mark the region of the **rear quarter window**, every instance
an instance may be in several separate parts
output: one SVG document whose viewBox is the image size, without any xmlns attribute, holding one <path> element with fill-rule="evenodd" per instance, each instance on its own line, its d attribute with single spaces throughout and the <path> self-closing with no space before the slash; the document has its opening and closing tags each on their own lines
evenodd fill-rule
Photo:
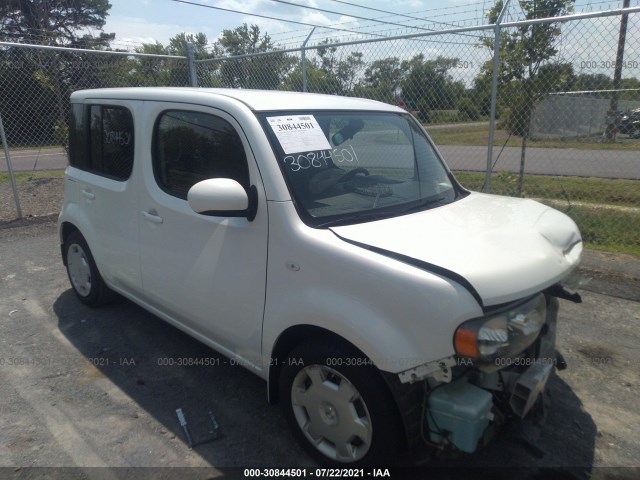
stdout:
<svg viewBox="0 0 640 480">
<path fill-rule="evenodd" d="M 85 105 L 81 104 L 74 104 L 72 105 L 69 135 L 69 162 L 71 166 L 82 169 L 86 169 L 87 159 L 87 143 L 85 123 L 86 123 L 85 112 Z"/>
<path fill-rule="evenodd" d="M 130 111 L 123 107 L 92 105 L 90 109 L 90 143 L 91 159 L 89 170 L 102 175 L 121 181 L 127 180 L 130 176 L 133 167 L 134 153 L 134 127 L 133 118 Z"/>
<path fill-rule="evenodd" d="M 126 181 L 130 176 L 132 171 L 134 159 L 134 123 L 132 114 L 127 108 L 119 106 L 73 104 L 72 109 L 69 136 L 69 162 L 71 166 L 120 181 Z"/>
</svg>

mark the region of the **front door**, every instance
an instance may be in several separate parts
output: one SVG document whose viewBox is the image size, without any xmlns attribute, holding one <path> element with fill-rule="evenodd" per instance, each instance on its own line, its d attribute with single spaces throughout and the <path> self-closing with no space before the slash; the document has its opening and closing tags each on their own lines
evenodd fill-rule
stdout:
<svg viewBox="0 0 640 480">
<path fill-rule="evenodd" d="M 144 184 L 139 196 L 140 254 L 144 294 L 147 302 L 170 316 L 172 320 L 202 340 L 229 355 L 236 355 L 258 365 L 261 352 L 261 335 L 266 283 L 268 217 L 265 196 L 259 173 L 246 138 L 232 116 L 208 107 L 152 102 L 145 102 L 143 109 L 148 138 L 153 138 L 151 149 L 142 160 L 145 167 Z M 196 213 L 190 208 L 186 199 L 189 188 L 199 181 L 214 177 L 233 178 L 247 189 L 254 184 L 258 191 L 258 210 L 255 219 L 204 216 Z"/>
</svg>

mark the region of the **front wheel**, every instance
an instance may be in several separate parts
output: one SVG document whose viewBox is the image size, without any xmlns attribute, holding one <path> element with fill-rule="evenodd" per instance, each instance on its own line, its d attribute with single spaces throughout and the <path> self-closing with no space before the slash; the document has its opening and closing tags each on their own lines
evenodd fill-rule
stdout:
<svg viewBox="0 0 640 480">
<path fill-rule="evenodd" d="M 337 345 L 332 342 L 303 344 L 294 349 L 287 358 L 281 374 L 280 397 L 287 420 L 295 435 L 309 454 L 322 464 L 332 466 L 388 465 L 396 453 L 401 442 L 400 420 L 395 403 L 378 371 L 363 354 L 345 345 Z"/>
</svg>

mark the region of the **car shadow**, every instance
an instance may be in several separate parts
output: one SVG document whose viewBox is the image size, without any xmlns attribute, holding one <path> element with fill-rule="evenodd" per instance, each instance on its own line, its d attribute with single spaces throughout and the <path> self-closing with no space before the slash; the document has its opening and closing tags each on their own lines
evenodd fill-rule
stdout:
<svg viewBox="0 0 640 480">
<path fill-rule="evenodd" d="M 316 468 L 316 464 L 306 456 L 288 431 L 286 422 L 279 409 L 266 404 L 266 383 L 243 367 L 232 364 L 228 359 L 122 297 L 112 304 L 98 309 L 89 308 L 80 303 L 70 288 L 57 298 L 53 306 L 61 332 L 101 373 L 173 435 L 187 443 L 175 412 L 178 407 L 185 413 L 195 442 L 208 436 L 208 411 L 214 414 L 225 437 L 212 448 L 195 447 L 195 451 L 209 464 L 216 467 L 299 467 Z M 453 459 L 435 459 L 416 470 L 428 469 L 432 477 L 447 479 L 461 478 L 459 472 L 468 470 L 470 476 L 476 477 L 478 472 L 491 472 L 491 478 L 536 479 L 542 470 L 550 478 L 576 479 L 589 477 L 594 460 L 596 425 L 568 384 L 563 381 L 560 374 L 551 378 L 549 385 L 551 404 L 539 447 L 546 453 L 540 458 L 537 451 L 511 435 L 501 436 L 474 455 L 466 455 Z M 190 364 L 195 360 L 209 365 Z M 412 468 L 407 475 L 419 474 Z"/>
<path fill-rule="evenodd" d="M 119 297 L 114 303 L 98 308 L 91 308 L 80 303 L 70 288 L 56 299 L 53 306 L 60 330 L 79 352 L 108 379 L 149 415 L 163 425 L 167 437 L 174 435 L 186 445 L 187 441 L 176 415 L 176 409 L 181 408 L 187 420 L 194 443 L 211 437 L 208 411 L 214 415 L 225 438 L 193 448 L 209 464 L 216 467 L 275 467 L 307 461 L 308 465 L 315 466 L 304 454 L 287 430 L 286 422 L 279 409 L 267 404 L 265 382 L 241 366 L 231 365 L 228 359 L 126 299 Z"/>
</svg>

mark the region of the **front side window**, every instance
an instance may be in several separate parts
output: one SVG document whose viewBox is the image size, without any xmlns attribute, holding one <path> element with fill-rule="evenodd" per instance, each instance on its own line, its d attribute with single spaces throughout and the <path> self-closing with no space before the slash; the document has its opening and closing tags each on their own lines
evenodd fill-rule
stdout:
<svg viewBox="0 0 640 480">
<path fill-rule="evenodd" d="M 167 193 L 186 200 L 188 190 L 196 183 L 209 178 L 229 178 L 237 181 L 247 190 L 249 186 L 249 178 L 247 161 L 243 144 L 237 132 L 229 122 L 217 116 L 200 112 L 171 110 L 163 112 L 157 119 L 154 136 L 154 173 L 159 186 Z"/>
<path fill-rule="evenodd" d="M 304 221 L 315 227 L 355 223 L 409 213 L 454 201 L 463 192 L 451 178 L 432 145 L 417 123 L 409 115 L 392 113 L 340 111 L 318 111 L 314 112 L 272 112 L 258 115 L 269 138 L 299 212 Z"/>
</svg>

